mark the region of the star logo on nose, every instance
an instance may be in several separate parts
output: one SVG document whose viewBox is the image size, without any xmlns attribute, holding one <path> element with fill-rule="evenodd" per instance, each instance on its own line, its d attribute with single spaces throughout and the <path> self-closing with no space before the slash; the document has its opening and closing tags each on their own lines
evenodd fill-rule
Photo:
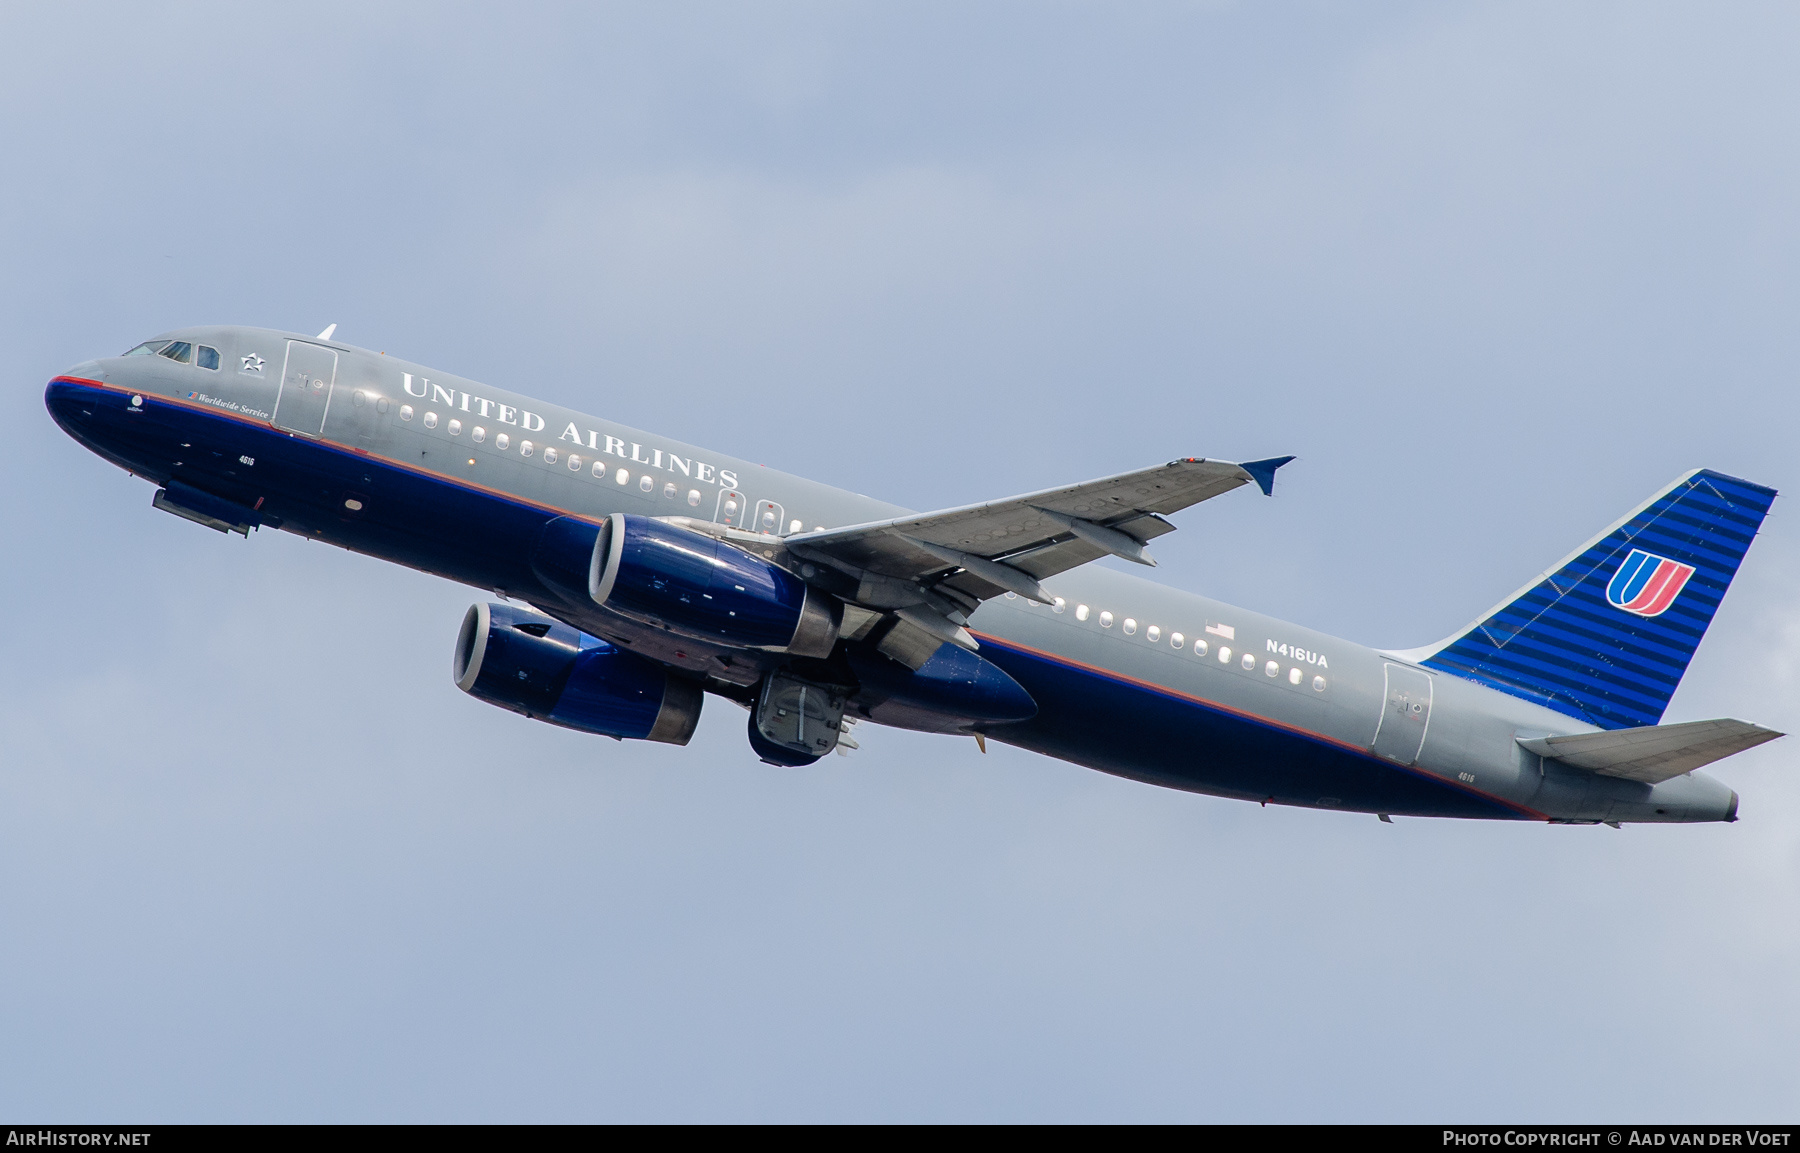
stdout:
<svg viewBox="0 0 1800 1153">
<path fill-rule="evenodd" d="M 256 354 L 252 353 L 242 357 L 242 372 L 248 373 L 261 374 L 265 360 Z"/>
</svg>

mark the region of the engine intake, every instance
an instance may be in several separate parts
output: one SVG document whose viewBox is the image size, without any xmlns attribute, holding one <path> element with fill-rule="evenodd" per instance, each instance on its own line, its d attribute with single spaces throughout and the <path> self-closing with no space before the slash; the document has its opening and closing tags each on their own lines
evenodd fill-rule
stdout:
<svg viewBox="0 0 1800 1153">
<path fill-rule="evenodd" d="M 624 615 L 696 639 L 741 648 L 760 648 L 808 657 L 828 657 L 837 639 L 842 609 L 836 599 L 811 587 L 777 564 L 714 537 L 645 517 L 614 513 L 595 537 L 588 576 L 588 594 L 595 603 Z"/>
<path fill-rule="evenodd" d="M 473 604 L 464 617 L 454 654 L 453 673 L 457 686 L 472 696 L 526 716 L 588 733 L 685 745 L 695 732 L 704 696 L 699 684 L 671 675 L 666 667 L 541 615 L 506 604 Z"/>
</svg>

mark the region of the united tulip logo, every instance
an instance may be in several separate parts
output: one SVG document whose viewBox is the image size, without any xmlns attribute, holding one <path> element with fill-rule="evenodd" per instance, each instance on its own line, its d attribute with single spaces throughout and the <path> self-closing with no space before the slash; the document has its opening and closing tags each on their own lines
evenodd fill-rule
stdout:
<svg viewBox="0 0 1800 1153">
<path fill-rule="evenodd" d="M 1613 607 L 1646 618 L 1655 617 L 1668 610 L 1696 569 L 1673 560 L 1634 549 L 1617 570 L 1607 587 L 1606 599 Z"/>
</svg>

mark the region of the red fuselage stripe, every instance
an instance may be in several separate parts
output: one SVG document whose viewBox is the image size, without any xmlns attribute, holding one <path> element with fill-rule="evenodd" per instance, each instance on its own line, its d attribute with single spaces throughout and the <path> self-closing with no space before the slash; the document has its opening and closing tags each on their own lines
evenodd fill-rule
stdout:
<svg viewBox="0 0 1800 1153">
<path fill-rule="evenodd" d="M 1378 757 L 1366 748 L 1331 736 L 1162 685 L 1000 637 L 971 630 L 972 634 L 983 642 L 1010 649 L 1090 674 L 1232 716 L 1331 746 L 1388 768 L 1407 770 L 1432 781 L 1507 807 L 1534 819 L 1549 820 L 1548 816 L 1508 799 Z"/>
</svg>

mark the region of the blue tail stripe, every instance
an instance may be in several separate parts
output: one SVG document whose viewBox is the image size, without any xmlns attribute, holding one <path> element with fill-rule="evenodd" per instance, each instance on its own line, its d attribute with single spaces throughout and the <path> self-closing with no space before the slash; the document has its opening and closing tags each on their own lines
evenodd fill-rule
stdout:
<svg viewBox="0 0 1800 1153">
<path fill-rule="evenodd" d="M 1579 692 L 1557 686 L 1546 679 L 1525 675 L 1490 664 L 1465 667 L 1455 663 L 1447 662 L 1434 667 L 1464 679 L 1472 680 L 1551 708 L 1589 723 L 1600 725 L 1604 719 L 1599 712 L 1589 712 L 1581 705 Z M 1608 702 L 1615 708 L 1640 709 L 1648 707 L 1644 702 L 1611 697 Z M 1524 687 L 1528 684 L 1535 685 L 1536 689 Z"/>
<path fill-rule="evenodd" d="M 1671 695 L 1679 678 L 1668 678 L 1659 683 L 1643 680 L 1633 681 L 1621 676 L 1616 668 L 1596 668 L 1564 659 L 1556 659 L 1508 650 L 1491 654 L 1483 664 L 1496 675 L 1505 672 L 1540 682 L 1546 687 L 1553 686 L 1562 691 L 1578 693 L 1586 687 L 1598 692 L 1636 697 L 1647 707 L 1660 697 Z"/>
<path fill-rule="evenodd" d="M 1656 635 L 1635 635 L 1626 639 L 1617 638 L 1610 630 L 1612 621 L 1597 614 L 1566 609 L 1530 615 L 1496 617 L 1484 626 L 1491 637 L 1506 637 L 1506 644 L 1527 632 L 1541 632 L 1569 644 L 1577 644 L 1577 640 L 1614 645 L 1618 652 L 1649 662 L 1681 662 L 1699 642 L 1705 631 L 1705 622 L 1716 608 L 1719 599 L 1713 598 L 1705 605 L 1704 616 L 1684 611 Z"/>
<path fill-rule="evenodd" d="M 1544 704 L 1608 729 L 1653 724 L 1660 720 L 1776 494 L 1774 489 L 1703 469 L 1680 479 L 1621 524 L 1565 561 L 1557 570 L 1432 652 L 1422 663 Z M 1671 603 L 1662 595 L 1639 609 L 1664 611 L 1648 617 L 1616 607 L 1633 602 L 1663 573 L 1665 560 L 1693 569 Z"/>
<path fill-rule="evenodd" d="M 1686 654 L 1699 643 L 1705 629 L 1671 621 L 1661 636 L 1636 636 L 1619 643 L 1607 630 L 1608 621 L 1594 619 L 1592 614 L 1572 613 L 1545 614 L 1531 621 L 1522 621 L 1507 631 L 1512 641 L 1521 641 L 1528 644 L 1533 636 L 1540 636 L 1543 643 L 1554 643 L 1565 647 L 1587 645 L 1614 644 L 1618 653 L 1648 664 L 1678 664 L 1686 661 Z M 1527 632 L 1527 624 L 1536 626 Z"/>
<path fill-rule="evenodd" d="M 1598 668 L 1566 659 L 1510 648 L 1506 651 L 1492 651 L 1482 663 L 1495 673 L 1509 672 L 1575 693 L 1588 686 L 1599 692 L 1623 693 L 1638 696 L 1647 704 L 1662 696 L 1671 695 L 1679 678 L 1668 678 L 1658 683 L 1646 679 L 1629 680 L 1621 676 L 1617 666 Z"/>
</svg>

